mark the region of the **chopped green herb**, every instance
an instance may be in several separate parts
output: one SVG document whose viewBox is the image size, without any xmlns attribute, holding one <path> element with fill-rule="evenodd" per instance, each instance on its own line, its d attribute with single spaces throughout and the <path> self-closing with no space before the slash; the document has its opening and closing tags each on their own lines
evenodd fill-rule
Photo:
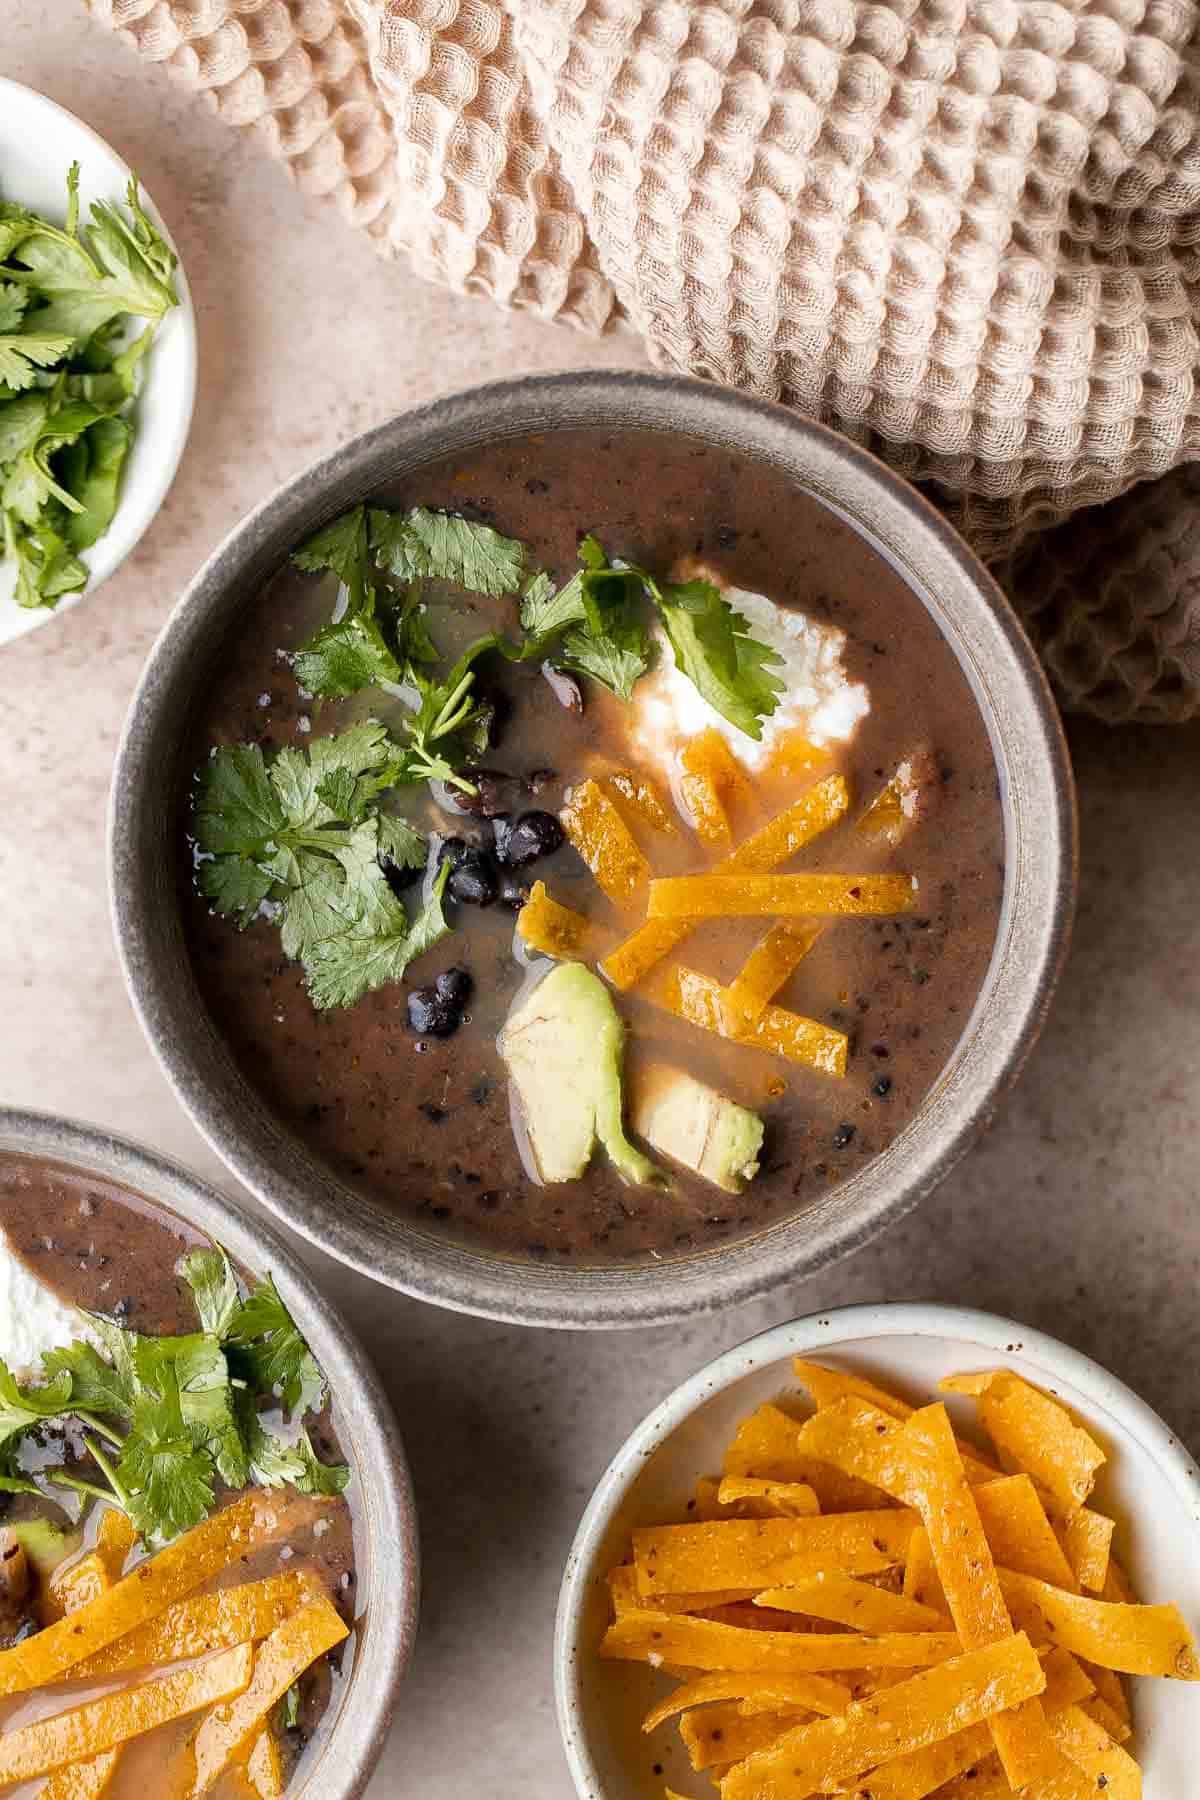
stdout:
<svg viewBox="0 0 1200 1800">
<path fill-rule="evenodd" d="M 15 563 L 17 603 L 27 607 L 53 606 L 60 597 L 85 587 L 88 570 L 77 554 L 97 542 L 114 518 L 133 432 L 126 413 L 136 389 L 136 369 L 166 311 L 178 302 L 173 281 L 175 257 L 142 208 L 135 182 L 130 183 L 124 209 L 96 202 L 88 227 L 78 224 L 78 166 L 69 172 L 66 226 L 60 229 L 18 205 L 0 204 L 0 556 Z M 122 349 L 132 319 L 149 321 L 142 333 Z"/>
<path fill-rule="evenodd" d="M 102 1349 L 80 1340 L 42 1357 L 43 1383 L 23 1388 L 0 1362 L 0 1492 L 42 1491 L 16 1460 L 22 1438 L 49 1418 L 73 1418 L 86 1426 L 83 1442 L 104 1485 L 64 1469 L 43 1471 L 43 1479 L 99 1496 L 125 1509 L 146 1541 L 157 1545 L 198 1523 L 211 1509 L 219 1483 L 236 1490 L 252 1479 L 272 1485 L 288 1482 L 308 1494 L 342 1493 L 350 1476 L 346 1466 L 321 1463 L 303 1426 L 292 1443 L 264 1429 L 257 1408 L 280 1403 L 297 1416 L 324 1405 L 325 1385 L 321 1372 L 270 1276 L 244 1300 L 225 1251 L 217 1247 L 189 1252 L 178 1267 L 194 1296 L 202 1329 L 182 1336 L 150 1337 L 124 1328 L 99 1314 L 88 1318 Z"/>
</svg>

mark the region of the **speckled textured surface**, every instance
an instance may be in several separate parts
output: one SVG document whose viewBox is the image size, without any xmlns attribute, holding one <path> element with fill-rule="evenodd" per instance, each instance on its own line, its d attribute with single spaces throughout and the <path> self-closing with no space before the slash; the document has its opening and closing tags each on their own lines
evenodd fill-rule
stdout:
<svg viewBox="0 0 1200 1800">
<path fill-rule="evenodd" d="M 998 1310 L 1053 1332 L 1112 1367 L 1200 1450 L 1200 966 L 1197 956 L 1200 835 L 1195 828 L 1200 729 L 1110 730 L 1073 729 L 1082 810 L 1083 886 L 1075 949 L 1045 1039 L 991 1134 L 927 1206 L 855 1259 L 758 1304 L 688 1326 L 617 1336 L 526 1333 L 426 1309 L 310 1259 L 359 1326 L 396 1403 L 422 1508 L 425 1589 L 421 1642 L 373 1800 L 420 1794 L 426 1799 L 563 1800 L 570 1791 L 553 1720 L 549 1646 L 560 1570 L 585 1500 L 611 1453 L 648 1408 L 704 1360 L 773 1321 L 854 1300 L 934 1298 Z M 138 1136 L 229 1185 L 165 1087 L 126 1003 L 109 935 L 103 872 L 103 808 L 110 759 L 130 691 L 153 636 L 183 582 L 244 509 L 313 457 L 398 408 L 462 384 L 525 368 L 634 363 L 631 342 L 595 343 L 402 281 L 318 206 L 302 202 L 279 172 L 65 5 L 49 25 L 39 0 L 6 0 L 0 68 L 84 113 L 142 172 L 176 231 L 196 290 L 202 332 L 202 390 L 191 445 L 164 513 L 117 578 L 75 612 L 0 656 L 5 751 L 0 760 L 0 1096 L 5 1102 L 60 1109 Z"/>
</svg>

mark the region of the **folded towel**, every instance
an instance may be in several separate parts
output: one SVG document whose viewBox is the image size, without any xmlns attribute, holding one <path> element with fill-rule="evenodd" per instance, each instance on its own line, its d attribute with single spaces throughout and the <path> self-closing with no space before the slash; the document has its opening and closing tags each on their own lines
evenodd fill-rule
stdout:
<svg viewBox="0 0 1200 1800">
<path fill-rule="evenodd" d="M 1200 606 L 1191 596 L 1200 555 L 1187 472 L 1112 505 L 1133 484 L 1177 470 L 1200 450 L 1200 6 L 1191 0 L 693 0 L 89 0 L 90 10 L 207 97 L 229 123 L 254 131 L 307 191 L 333 196 L 347 219 L 429 278 L 595 332 L 626 319 L 659 363 L 784 401 L 866 443 L 930 492 L 983 555 L 998 566 L 1041 645 L 1063 703 L 1114 718 L 1181 719 L 1200 713 Z"/>
</svg>

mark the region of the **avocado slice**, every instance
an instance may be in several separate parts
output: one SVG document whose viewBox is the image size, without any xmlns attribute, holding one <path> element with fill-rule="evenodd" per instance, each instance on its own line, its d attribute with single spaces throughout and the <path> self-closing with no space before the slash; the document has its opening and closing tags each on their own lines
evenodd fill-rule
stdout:
<svg viewBox="0 0 1200 1800">
<path fill-rule="evenodd" d="M 636 1131 L 659 1151 L 727 1192 L 737 1193 L 758 1173 L 758 1158 L 764 1135 L 763 1121 L 754 1113 L 681 1070 L 657 1063 L 645 1071 L 639 1083 L 631 1115 Z"/>
<path fill-rule="evenodd" d="M 625 1181 L 638 1184 L 663 1180 L 653 1164 L 628 1141 L 623 1128 L 622 1072 L 625 1030 L 606 987 L 590 969 L 579 963 L 563 963 L 546 975 L 509 1017 L 498 1042 L 510 1076 L 538 1177 L 546 1184 L 575 1179 L 582 1175 L 599 1140 Z"/>
<path fill-rule="evenodd" d="M 13 1522 L 8 1528 L 21 1546 L 40 1579 L 46 1580 L 67 1556 L 79 1550 L 81 1540 L 78 1531 L 66 1530 L 46 1518 L 36 1517 Z"/>
</svg>

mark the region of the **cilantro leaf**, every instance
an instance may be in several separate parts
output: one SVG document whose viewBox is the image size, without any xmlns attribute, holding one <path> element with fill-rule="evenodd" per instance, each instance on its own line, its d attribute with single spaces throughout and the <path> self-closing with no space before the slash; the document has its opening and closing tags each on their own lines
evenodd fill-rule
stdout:
<svg viewBox="0 0 1200 1800">
<path fill-rule="evenodd" d="M 421 868 L 427 862 L 428 848 L 419 831 L 406 820 L 395 814 L 380 813 L 378 817 L 378 855 L 402 870 Z"/>
<path fill-rule="evenodd" d="M 75 552 L 90 547 L 107 531 L 117 510 L 121 477 L 132 442 L 132 429 L 124 417 L 108 415 L 98 419 L 62 451 L 58 468 L 62 483 L 81 509 L 70 514 L 65 523 L 65 538 Z"/>
<path fill-rule="evenodd" d="M 241 1303 L 240 1289 L 228 1256 L 220 1245 L 189 1251 L 177 1264 L 178 1272 L 190 1287 L 203 1331 L 220 1339 L 224 1338 Z"/>
<path fill-rule="evenodd" d="M 306 988 L 318 1009 L 353 1005 L 367 993 L 401 978 L 409 965 L 450 933 L 441 902 L 450 867 L 446 863 L 438 873 L 430 899 L 410 923 L 403 904 L 392 892 L 376 862 L 377 884 L 363 890 L 365 911 L 339 934 L 327 936 L 312 946 L 307 959 Z"/>
<path fill-rule="evenodd" d="M 694 581 L 683 584 L 651 584 L 651 591 L 678 667 L 690 678 L 703 698 L 722 716 L 753 739 L 761 738 L 762 719 L 773 713 L 787 684 L 772 670 L 784 660 L 777 652 L 752 637 L 749 622 L 737 612 L 709 582 Z"/>
<path fill-rule="evenodd" d="M 595 679 L 624 701 L 632 699 L 633 686 L 652 664 L 652 648 L 641 620 L 631 619 L 611 626 L 603 633 L 597 634 L 582 628 L 572 629 L 563 640 L 560 655 L 554 659 L 563 669 Z"/>
<path fill-rule="evenodd" d="M 37 527 L 31 531 L 17 529 L 10 515 L 5 515 L 6 547 L 16 563 L 17 578 L 14 593 L 17 603 L 24 607 L 52 607 L 63 594 L 83 589 L 88 577 L 87 568 L 72 551 L 67 541 L 51 524 L 52 512 L 50 508 L 43 508 Z"/>
<path fill-rule="evenodd" d="M 18 1383 L 6 1364 L 0 1359 L 0 1448 L 45 1419 L 60 1416 L 71 1407 L 71 1376 L 65 1371 L 58 1372 L 51 1382 L 37 1386 L 24 1386 Z"/>
<path fill-rule="evenodd" d="M 68 355 L 75 340 L 70 335 L 31 331 L 0 334 L 0 381 L 13 391 L 26 389 L 35 383 L 39 370 L 50 369 Z"/>
<path fill-rule="evenodd" d="M 18 330 L 29 302 L 30 296 L 24 288 L 15 283 L 0 281 L 0 333 L 10 333 Z M 0 233 L 3 233 L 3 220 L 0 216 Z"/>
<path fill-rule="evenodd" d="M 134 1393 L 134 1374 L 124 1341 L 127 1334 L 120 1333 L 122 1355 L 111 1363 L 102 1358 L 90 1343 L 77 1339 L 68 1346 L 50 1350 L 43 1355 L 42 1364 L 48 1376 L 67 1379 L 70 1383 L 70 1401 L 72 1408 L 114 1418 L 128 1418 L 132 1409 Z"/>
<path fill-rule="evenodd" d="M 318 1458 L 306 1429 L 302 1429 L 293 1443 L 264 1428 L 252 1404 L 243 1402 L 241 1424 L 251 1469 L 256 1479 L 263 1485 L 273 1487 L 289 1484 L 302 1493 L 314 1495 L 338 1495 L 348 1486 L 350 1472 L 348 1466 L 324 1464 Z"/>
<path fill-rule="evenodd" d="M 229 1327 L 225 1343 L 235 1351 L 236 1370 L 251 1382 L 256 1393 L 279 1394 L 288 1413 L 319 1410 L 325 1399 L 325 1382 L 321 1371 L 277 1289 L 270 1274 L 261 1280 L 239 1309 Z"/>
<path fill-rule="evenodd" d="M 377 557 L 400 580 L 407 581 L 427 577 L 445 581 L 488 597 L 499 598 L 519 592 L 526 563 L 524 545 L 488 527 L 453 514 L 419 507 L 404 515 L 372 509 L 370 517 L 371 543 Z"/>
<path fill-rule="evenodd" d="M 141 1393 L 135 1404 L 130 1435 L 126 1438 L 116 1473 L 127 1500 L 129 1513 L 140 1534 L 150 1543 L 162 1543 L 200 1523 L 213 1508 L 216 1466 L 206 1447 L 203 1429 L 185 1423 L 178 1388 L 169 1375 L 163 1377 L 167 1391 L 161 1395 Z"/>
<path fill-rule="evenodd" d="M 372 684 L 385 683 L 400 684 L 404 679 L 405 671 L 389 647 L 379 623 L 372 613 L 361 611 L 320 628 L 296 653 L 293 664 L 294 672 L 302 690 L 322 698 L 346 697 Z"/>
<path fill-rule="evenodd" d="M 310 572 L 333 571 L 344 585 L 352 590 L 364 580 L 369 550 L 365 508 L 361 505 L 334 519 L 314 533 L 292 554 L 292 561 L 303 570 Z"/>
<path fill-rule="evenodd" d="M 539 647 L 571 625 L 584 622 L 587 616 L 583 596 L 583 576 L 581 571 L 558 590 L 545 572 L 537 572 L 527 584 L 521 601 L 520 620 L 525 632 Z"/>
<path fill-rule="evenodd" d="M 140 1392 L 134 1406 L 133 1425 L 138 1430 L 138 1410 L 147 1392 L 178 1408 L 179 1417 L 195 1449 L 206 1449 L 223 1481 L 234 1488 L 243 1486 L 248 1478 L 246 1455 L 234 1414 L 228 1366 L 218 1338 L 208 1331 L 177 1337 L 135 1336 L 131 1354 Z"/>
<path fill-rule="evenodd" d="M 92 223 L 85 231 L 76 231 L 77 170 L 73 177 L 67 229 L 61 230 L 38 218 L 8 254 L 19 264 L 5 269 L 6 276 L 41 293 L 49 303 L 37 314 L 40 331 L 65 334 L 76 342 L 87 339 L 116 316 L 127 314 L 157 322 L 178 301 L 172 278 L 176 259 L 142 208 L 136 182 L 131 180 L 126 195 L 128 218 L 121 209 L 100 201 L 92 204 Z"/>
</svg>

